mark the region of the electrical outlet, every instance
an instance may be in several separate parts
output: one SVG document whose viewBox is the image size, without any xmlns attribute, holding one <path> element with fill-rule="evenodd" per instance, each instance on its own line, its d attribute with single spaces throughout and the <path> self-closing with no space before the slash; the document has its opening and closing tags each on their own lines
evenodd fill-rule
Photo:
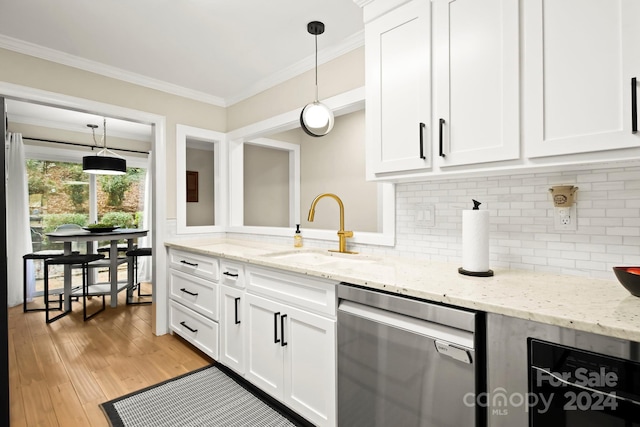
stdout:
<svg viewBox="0 0 640 427">
<path fill-rule="evenodd" d="M 561 231 L 576 231 L 577 227 L 576 204 L 574 204 L 570 207 L 558 207 L 554 208 L 554 217 L 555 229 Z"/>
</svg>

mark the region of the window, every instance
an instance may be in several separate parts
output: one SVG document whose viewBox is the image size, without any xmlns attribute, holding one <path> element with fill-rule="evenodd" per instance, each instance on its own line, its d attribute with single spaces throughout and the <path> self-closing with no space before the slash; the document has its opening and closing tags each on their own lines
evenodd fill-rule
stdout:
<svg viewBox="0 0 640 427">
<path fill-rule="evenodd" d="M 118 176 L 98 176 L 94 178 L 83 172 L 81 164 L 70 162 L 28 159 L 27 166 L 30 218 L 34 251 L 55 248 L 46 241 L 45 234 L 64 224 L 76 224 L 83 227 L 92 222 L 92 213 L 96 211 L 95 221 L 116 226 L 130 228 L 139 228 L 142 224 L 144 205 L 145 180 L 146 170 L 142 168 L 128 168 L 127 174 Z M 95 206 L 90 202 L 95 200 Z"/>
</svg>

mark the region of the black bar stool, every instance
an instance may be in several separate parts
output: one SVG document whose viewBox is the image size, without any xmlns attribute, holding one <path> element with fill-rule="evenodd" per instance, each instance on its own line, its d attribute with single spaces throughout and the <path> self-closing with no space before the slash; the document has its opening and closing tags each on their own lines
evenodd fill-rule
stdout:
<svg viewBox="0 0 640 427">
<path fill-rule="evenodd" d="M 105 256 L 108 256 L 110 252 L 110 245 L 104 245 L 106 246 L 101 246 L 97 248 L 96 252 L 99 253 L 105 254 Z M 121 243 L 117 244 L 117 249 L 118 255 L 123 254 L 121 253 L 126 253 L 128 249 L 128 245 L 125 243 Z"/>
<path fill-rule="evenodd" d="M 45 311 L 47 307 L 35 308 L 27 308 L 27 290 L 28 260 L 45 260 L 49 258 L 65 255 L 63 251 L 53 250 L 44 250 L 23 255 L 23 312 Z M 62 292 L 55 290 L 55 294 L 59 295 L 57 303 L 59 307 L 54 310 L 62 310 Z"/>
<path fill-rule="evenodd" d="M 65 316 L 71 312 L 71 309 L 65 310 L 60 314 L 50 319 L 48 299 L 49 285 L 49 265 L 70 265 L 68 266 L 80 265 L 82 270 L 82 285 L 83 307 L 83 317 L 85 321 L 93 317 L 100 312 L 105 310 L 105 297 L 104 293 L 101 294 L 102 298 L 102 308 L 87 316 L 86 301 L 89 294 L 88 287 L 88 279 L 89 263 L 101 259 L 105 256 L 101 254 L 86 254 L 72 253 L 72 254 L 45 259 L 44 276 L 44 286 L 45 308 L 46 314 L 45 319 L 47 324 L 57 320 Z"/>
<path fill-rule="evenodd" d="M 126 305 L 144 305 L 151 304 L 151 301 L 143 301 L 133 302 L 132 299 L 133 295 L 133 291 L 137 289 L 138 300 L 141 297 L 151 297 L 153 294 L 141 294 L 141 284 L 138 280 L 138 269 L 137 262 L 138 257 L 147 256 L 152 256 L 152 248 L 148 247 L 139 247 L 126 252 L 127 257 L 131 257 L 134 271 L 134 279 L 133 283 L 130 283 L 127 289 L 127 294 Z"/>
</svg>

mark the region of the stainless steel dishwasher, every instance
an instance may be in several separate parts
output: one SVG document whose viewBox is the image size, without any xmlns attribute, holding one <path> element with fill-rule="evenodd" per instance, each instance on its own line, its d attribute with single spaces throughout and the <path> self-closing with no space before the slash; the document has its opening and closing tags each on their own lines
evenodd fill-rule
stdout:
<svg viewBox="0 0 640 427">
<path fill-rule="evenodd" d="M 376 291 L 343 283 L 338 286 L 338 427 L 396 427 L 466 427 L 483 426 L 486 419 L 484 411 L 474 402 L 484 389 L 484 314 Z"/>
</svg>

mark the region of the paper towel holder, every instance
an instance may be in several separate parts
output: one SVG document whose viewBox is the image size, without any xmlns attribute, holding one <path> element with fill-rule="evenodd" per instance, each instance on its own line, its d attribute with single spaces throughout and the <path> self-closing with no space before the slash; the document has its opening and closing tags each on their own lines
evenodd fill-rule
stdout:
<svg viewBox="0 0 640 427">
<path fill-rule="evenodd" d="M 471 271 L 467 270 L 462 267 L 461 266 L 458 270 L 459 274 L 478 277 L 490 277 L 494 275 L 494 274 L 493 270 L 489 269 L 485 271 Z M 472 199 L 472 201 L 474 205 L 472 209 L 473 211 L 479 210 L 480 202 L 474 199 Z"/>
<path fill-rule="evenodd" d="M 466 270 L 459 266 L 458 271 L 459 273 L 465 275 L 479 277 L 490 277 L 494 275 L 494 272 L 490 269 L 486 271 L 477 272 L 471 271 Z"/>
</svg>

